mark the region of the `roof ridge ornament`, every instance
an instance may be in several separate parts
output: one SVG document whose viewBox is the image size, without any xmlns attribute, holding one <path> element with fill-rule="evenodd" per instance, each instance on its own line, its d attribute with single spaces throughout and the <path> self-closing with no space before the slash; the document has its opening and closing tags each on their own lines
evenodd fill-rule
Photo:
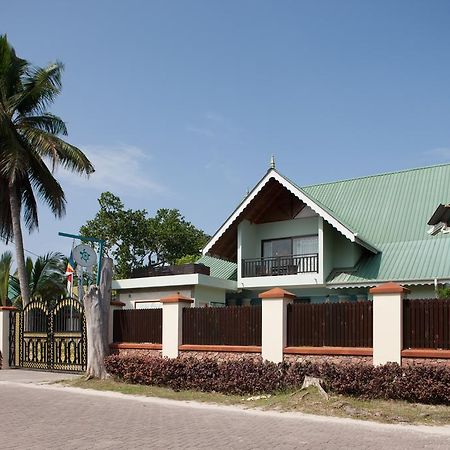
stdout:
<svg viewBox="0 0 450 450">
<path fill-rule="evenodd" d="M 270 162 L 270 166 L 269 169 L 275 169 L 275 156 L 273 155 L 272 154 Z"/>
</svg>

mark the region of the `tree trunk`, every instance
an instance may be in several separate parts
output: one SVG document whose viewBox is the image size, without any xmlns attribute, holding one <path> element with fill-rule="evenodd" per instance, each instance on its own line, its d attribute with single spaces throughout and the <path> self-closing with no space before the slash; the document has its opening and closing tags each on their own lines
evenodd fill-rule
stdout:
<svg viewBox="0 0 450 450">
<path fill-rule="evenodd" d="M 9 196 L 12 225 L 16 254 L 16 261 L 23 308 L 30 302 L 30 292 L 28 278 L 26 270 L 22 232 L 21 227 L 21 210 L 17 190 L 14 184 L 9 184 Z"/>
<path fill-rule="evenodd" d="M 109 258 L 105 258 L 102 266 L 100 282 L 100 287 L 95 286 L 90 286 L 84 298 L 84 302 L 87 331 L 87 364 L 86 377 L 103 379 L 107 377 L 107 373 L 105 368 L 104 359 L 108 352 L 108 326 L 109 312 L 111 297 L 112 271 L 112 260 Z"/>
</svg>

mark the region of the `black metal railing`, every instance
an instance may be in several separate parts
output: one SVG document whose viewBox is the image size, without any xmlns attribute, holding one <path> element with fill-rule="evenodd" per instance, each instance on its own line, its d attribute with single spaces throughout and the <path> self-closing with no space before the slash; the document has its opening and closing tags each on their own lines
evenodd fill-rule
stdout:
<svg viewBox="0 0 450 450">
<path fill-rule="evenodd" d="M 242 259 L 242 277 L 256 277 L 269 276 L 292 275 L 303 273 L 318 273 L 319 261 L 318 254 L 309 254 L 307 255 L 294 255 L 274 257 L 270 257 L 247 259 Z"/>
</svg>

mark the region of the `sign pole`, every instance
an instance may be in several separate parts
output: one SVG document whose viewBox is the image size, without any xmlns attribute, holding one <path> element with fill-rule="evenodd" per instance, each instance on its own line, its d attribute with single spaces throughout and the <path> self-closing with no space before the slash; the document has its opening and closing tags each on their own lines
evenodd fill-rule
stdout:
<svg viewBox="0 0 450 450">
<path fill-rule="evenodd" d="M 71 238 L 80 240 L 84 242 L 94 242 L 99 244 L 99 251 L 97 268 L 97 272 L 96 283 L 98 287 L 100 284 L 100 280 L 102 263 L 102 259 L 103 255 L 102 256 L 105 241 L 101 239 L 98 239 L 93 237 L 89 237 L 78 235 L 61 232 L 58 233 L 59 236 Z"/>
</svg>

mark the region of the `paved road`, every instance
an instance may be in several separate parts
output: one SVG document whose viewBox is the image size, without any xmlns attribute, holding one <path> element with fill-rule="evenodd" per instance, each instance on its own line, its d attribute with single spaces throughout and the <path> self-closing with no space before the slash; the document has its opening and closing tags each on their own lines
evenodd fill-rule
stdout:
<svg viewBox="0 0 450 450">
<path fill-rule="evenodd" d="M 261 448 L 350 449 L 362 448 L 373 449 L 450 449 L 450 428 L 439 428 L 432 432 L 399 426 L 390 426 L 353 421 L 310 417 L 300 415 L 244 411 L 235 408 L 210 406 L 156 399 L 124 396 L 119 394 L 94 392 L 39 384 L 39 376 L 18 378 L 14 375 L 0 371 L 0 448 L 17 449 L 123 449 L 146 448 L 199 448 L 218 449 L 222 448 L 251 449 Z"/>
</svg>

